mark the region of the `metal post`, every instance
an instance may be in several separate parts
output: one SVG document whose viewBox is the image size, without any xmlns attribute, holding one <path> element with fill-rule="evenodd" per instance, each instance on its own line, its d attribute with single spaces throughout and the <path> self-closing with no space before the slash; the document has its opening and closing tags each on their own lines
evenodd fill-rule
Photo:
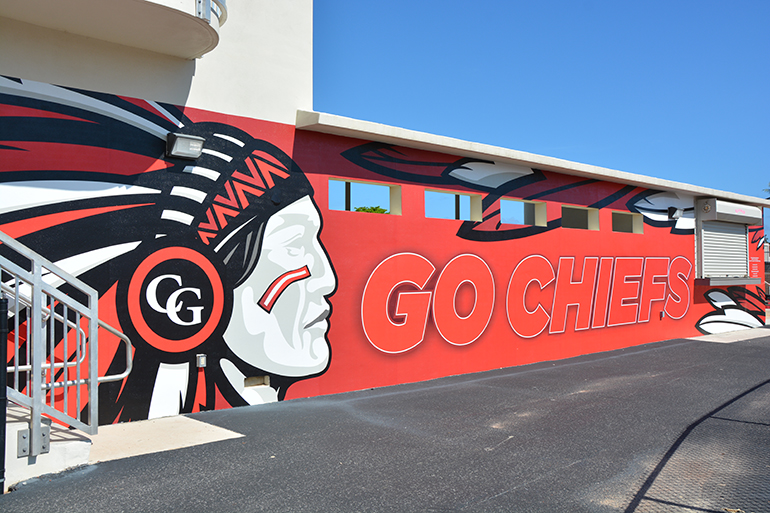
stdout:
<svg viewBox="0 0 770 513">
<path fill-rule="evenodd" d="M 0 368 L 0 413 L 3 417 L 0 421 L 0 494 L 4 494 L 5 486 L 6 429 L 7 415 L 7 347 L 8 325 L 8 300 L 3 293 L 0 293 L 0 364 L 3 364 Z"/>
<path fill-rule="evenodd" d="M 42 367 L 45 362 L 45 332 L 43 328 L 42 309 L 44 300 L 42 289 L 43 282 L 42 277 L 42 266 L 40 262 L 33 261 L 33 278 L 31 318 L 28 322 L 31 328 L 27 344 L 32 346 L 31 356 L 32 360 L 31 371 L 32 377 L 30 425 L 30 457 L 35 457 L 42 453 L 42 412 L 45 395 L 43 388 L 43 380 Z"/>
<path fill-rule="evenodd" d="M 461 217 L 461 213 L 460 196 L 459 194 L 455 194 L 455 219 L 460 221 Z"/>
<path fill-rule="evenodd" d="M 351 211 L 351 184 L 349 181 L 345 181 L 345 210 L 347 211 Z"/>
<path fill-rule="evenodd" d="M 98 410 L 98 331 L 99 327 L 98 322 L 98 296 L 95 290 L 90 294 L 89 301 L 90 308 L 88 348 L 89 364 L 89 417 L 88 422 L 91 428 L 90 434 L 96 435 L 98 431 L 98 421 L 99 417 Z"/>
</svg>

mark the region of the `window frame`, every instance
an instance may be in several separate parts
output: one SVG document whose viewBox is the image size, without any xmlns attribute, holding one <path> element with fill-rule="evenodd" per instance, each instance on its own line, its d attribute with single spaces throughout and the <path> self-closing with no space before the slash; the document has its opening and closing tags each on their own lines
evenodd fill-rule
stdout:
<svg viewBox="0 0 770 513">
<path fill-rule="evenodd" d="M 643 234 L 644 219 L 642 214 L 638 213 L 623 211 L 616 211 L 611 211 L 612 231 L 614 233 L 622 233 Z M 615 228 L 615 217 L 616 215 L 620 216 L 631 217 L 631 223 L 632 227 L 631 231 L 619 230 Z"/>
<path fill-rule="evenodd" d="M 512 198 L 502 197 L 500 200 L 500 220 L 501 224 L 517 226 L 538 226 L 543 227 L 547 226 L 547 204 L 544 202 L 531 201 L 517 198 Z M 527 224 L 507 223 L 503 221 L 502 214 L 502 208 L 503 202 L 514 202 L 532 205 L 534 205 L 534 224 Z"/>
<path fill-rule="evenodd" d="M 561 212 L 562 228 L 569 229 L 578 229 L 583 230 L 598 231 L 600 230 L 599 215 L 599 209 L 575 205 L 565 204 L 561 204 Z M 578 210 L 587 211 L 587 227 L 564 226 L 565 213 L 565 209 Z"/>
<path fill-rule="evenodd" d="M 762 209 L 712 198 L 703 198 L 695 200 L 695 244 L 696 248 L 695 269 L 695 284 L 705 286 L 762 285 L 764 277 L 751 277 L 751 257 L 750 226 L 759 226 L 763 222 Z M 745 274 L 731 272 L 735 267 L 738 262 Z"/>
<path fill-rule="evenodd" d="M 423 191 L 423 214 L 426 219 L 431 219 L 454 220 L 480 222 L 483 220 L 482 202 L 482 195 L 478 194 L 444 190 L 431 188 L 425 188 Z M 445 217 L 437 217 L 429 216 L 426 210 L 427 204 L 425 201 L 425 193 L 427 192 L 450 195 L 455 196 L 455 215 L 453 218 Z M 462 219 L 460 216 L 460 196 L 470 197 L 469 219 Z"/>
<path fill-rule="evenodd" d="M 387 215 L 402 215 L 401 186 L 397 184 L 393 184 L 360 180 L 354 180 L 332 177 L 328 177 L 329 189 L 332 182 L 342 182 L 344 185 L 344 209 L 332 208 L 331 203 L 331 194 L 328 195 L 327 202 L 327 206 L 329 210 L 338 211 L 345 211 L 357 213 L 366 213 L 364 212 L 357 212 L 352 206 L 352 183 L 385 187 L 389 188 L 389 199 L 388 212 L 382 214 Z"/>
</svg>

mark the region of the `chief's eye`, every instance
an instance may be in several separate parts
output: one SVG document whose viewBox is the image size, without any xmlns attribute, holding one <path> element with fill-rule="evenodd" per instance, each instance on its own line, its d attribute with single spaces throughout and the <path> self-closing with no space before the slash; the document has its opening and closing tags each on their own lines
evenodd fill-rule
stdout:
<svg viewBox="0 0 770 513">
<path fill-rule="evenodd" d="M 287 252 L 287 254 L 291 257 L 295 257 L 300 256 L 304 253 L 304 248 L 300 246 L 296 247 L 291 246 L 286 248 Z"/>
</svg>

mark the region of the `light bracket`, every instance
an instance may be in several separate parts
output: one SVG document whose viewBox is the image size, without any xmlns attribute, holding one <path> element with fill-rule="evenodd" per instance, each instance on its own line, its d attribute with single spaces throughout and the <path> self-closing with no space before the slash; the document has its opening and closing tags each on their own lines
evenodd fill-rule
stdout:
<svg viewBox="0 0 770 513">
<path fill-rule="evenodd" d="M 671 220 L 677 220 L 681 218 L 683 214 L 683 209 L 674 207 L 669 207 L 668 210 L 668 218 Z"/>
</svg>

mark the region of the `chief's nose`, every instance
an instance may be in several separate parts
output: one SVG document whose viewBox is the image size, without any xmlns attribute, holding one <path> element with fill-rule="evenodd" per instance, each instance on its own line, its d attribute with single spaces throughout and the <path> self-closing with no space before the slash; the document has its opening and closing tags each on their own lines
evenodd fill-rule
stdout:
<svg viewBox="0 0 770 513">
<path fill-rule="evenodd" d="M 315 292 L 325 295 L 331 294 L 336 289 L 336 277 L 331 263 L 324 249 L 320 244 L 316 244 L 316 248 L 317 258 L 311 269 L 311 273 L 310 280 L 308 284 L 308 291 Z"/>
</svg>

